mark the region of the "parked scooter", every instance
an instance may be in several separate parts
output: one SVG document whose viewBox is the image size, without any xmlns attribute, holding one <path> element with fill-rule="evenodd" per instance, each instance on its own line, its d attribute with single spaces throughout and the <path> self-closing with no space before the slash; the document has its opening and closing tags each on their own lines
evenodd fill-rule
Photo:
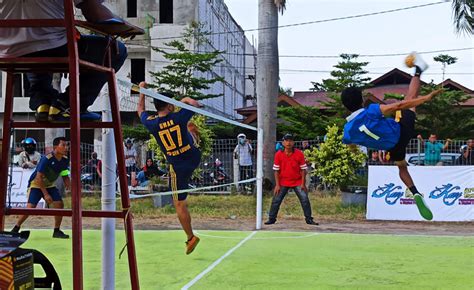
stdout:
<svg viewBox="0 0 474 290">
<path fill-rule="evenodd" d="M 203 166 L 200 180 L 198 182 L 200 186 L 208 186 L 229 183 L 230 179 L 224 168 L 222 161 L 217 158 L 213 161 L 204 163 Z M 210 160 L 213 160 L 212 156 Z"/>
</svg>

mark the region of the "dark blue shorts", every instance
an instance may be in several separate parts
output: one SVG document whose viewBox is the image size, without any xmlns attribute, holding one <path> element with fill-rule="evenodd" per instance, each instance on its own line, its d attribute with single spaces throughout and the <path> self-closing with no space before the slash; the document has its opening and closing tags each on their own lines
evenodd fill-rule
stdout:
<svg viewBox="0 0 474 290">
<path fill-rule="evenodd" d="M 40 200 L 43 196 L 41 189 L 37 188 L 29 188 L 28 193 L 28 203 L 32 204 L 36 206 Z M 49 187 L 51 188 L 46 188 L 47 191 L 54 201 L 62 201 L 62 198 L 57 188 L 55 187 Z"/>
<path fill-rule="evenodd" d="M 189 159 L 180 163 L 170 164 L 169 181 L 169 190 L 174 192 L 180 190 L 184 190 L 189 189 L 189 183 L 191 179 L 193 173 L 195 169 L 199 166 L 200 160 L 200 154 L 193 154 L 192 158 Z M 173 199 L 181 201 L 187 198 L 188 193 L 181 193 L 177 194 L 173 193 Z"/>
</svg>

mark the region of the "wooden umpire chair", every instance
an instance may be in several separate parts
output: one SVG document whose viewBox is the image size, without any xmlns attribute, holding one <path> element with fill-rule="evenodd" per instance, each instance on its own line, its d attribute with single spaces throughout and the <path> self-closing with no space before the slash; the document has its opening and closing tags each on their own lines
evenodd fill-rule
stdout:
<svg viewBox="0 0 474 290">
<path fill-rule="evenodd" d="M 70 216 L 72 220 L 72 251 L 73 289 L 83 289 L 82 224 L 82 217 L 103 218 L 120 218 L 124 220 L 131 285 L 131 289 L 139 289 L 139 283 L 133 231 L 132 216 L 129 212 L 130 204 L 124 160 L 124 153 L 115 72 L 110 66 L 111 47 L 107 49 L 106 65 L 98 65 L 79 59 L 76 32 L 76 27 L 82 27 L 110 37 L 128 37 L 145 33 L 141 29 L 129 24 L 95 24 L 84 21 L 75 20 L 73 0 L 64 0 L 65 19 L 20 19 L 0 20 L 0 27 L 65 27 L 67 32 L 68 57 L 34 57 L 0 58 L 0 69 L 7 72 L 1 159 L 0 172 L 8 173 L 11 133 L 14 128 L 70 128 L 70 144 L 72 209 L 8 208 L 6 202 L 8 179 L 8 174 L 0 174 L 0 230 L 4 230 L 6 215 Z M 83 210 L 81 200 L 80 161 L 80 128 L 113 128 L 116 148 L 120 183 L 122 211 Z M 70 124 L 65 123 L 33 122 L 21 122 L 13 120 L 13 80 L 14 74 L 27 72 L 64 72 L 69 74 L 70 102 L 71 115 Z M 113 122 L 81 122 L 79 116 L 79 72 L 91 70 L 107 74 L 108 86 Z"/>
</svg>

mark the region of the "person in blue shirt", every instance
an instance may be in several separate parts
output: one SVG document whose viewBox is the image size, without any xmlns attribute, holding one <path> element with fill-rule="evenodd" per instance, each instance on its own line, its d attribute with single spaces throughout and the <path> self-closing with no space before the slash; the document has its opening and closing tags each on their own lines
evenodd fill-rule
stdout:
<svg viewBox="0 0 474 290">
<path fill-rule="evenodd" d="M 170 190 L 174 192 L 189 189 L 189 184 L 193 171 L 198 167 L 201 157 L 201 153 L 194 141 L 195 140 L 188 130 L 188 123 L 195 113 L 183 108 L 176 112 L 174 105 L 155 99 L 153 100 L 157 113 L 152 115 L 145 111 L 145 98 L 143 94 L 140 94 L 137 110 L 138 115 L 142 123 L 156 139 L 170 166 L 169 173 L 169 184 Z M 173 193 L 173 200 L 179 220 L 186 234 L 188 239 L 186 243 L 186 254 L 190 254 L 199 242 L 199 238 L 194 235 L 191 224 L 191 217 L 186 204 L 187 193 Z M 197 107 L 201 107 L 200 103 L 187 96 L 180 101 L 186 104 Z M 141 82 L 139 87 L 145 87 L 147 83 Z M 173 98 L 170 94 L 163 93 L 163 95 Z"/>
<path fill-rule="evenodd" d="M 422 217 L 428 220 L 433 218 L 432 212 L 424 201 L 423 196 L 417 189 L 408 171 L 407 164 L 405 160 L 406 148 L 411 138 L 416 136 L 414 127 L 416 118 L 415 109 L 418 106 L 430 100 L 435 96 L 442 92 L 442 89 L 436 90 L 425 96 L 419 96 L 420 86 L 420 76 L 422 72 L 426 70 L 428 66 L 418 54 L 414 52 L 407 57 L 405 63 L 410 67 L 415 67 L 415 73 L 411 80 L 408 90 L 403 101 L 390 104 L 371 104 L 365 108 L 363 106 L 363 101 L 362 91 L 358 88 L 350 87 L 345 89 L 341 94 L 341 99 L 343 104 L 352 114 L 346 118 L 347 122 L 344 127 L 343 143 L 362 145 L 369 148 L 389 151 L 389 159 L 394 161 L 399 169 L 399 176 L 404 183 L 414 195 L 414 199 Z M 395 114 L 395 118 L 386 118 L 384 115 Z"/>
<path fill-rule="evenodd" d="M 27 208 L 35 208 L 42 197 L 50 207 L 61 209 L 65 207 L 61 196 L 54 182 L 61 176 L 67 189 L 70 188 L 69 169 L 69 161 L 67 157 L 68 149 L 68 144 L 66 138 L 62 137 L 58 137 L 53 140 L 53 152 L 41 158 L 35 170 L 29 179 L 28 188 L 28 197 Z M 60 226 L 62 221 L 62 216 L 55 216 L 55 223 L 53 237 L 54 238 L 68 239 L 70 237 L 60 230 Z M 16 224 L 12 230 L 12 232 L 19 232 L 21 226 L 28 217 L 28 215 L 20 215 Z"/>
<path fill-rule="evenodd" d="M 450 138 L 446 139 L 445 145 L 441 144 L 443 143 L 437 142 L 437 135 L 435 134 L 431 134 L 429 138 L 429 142 L 425 142 L 420 134 L 416 137 L 420 140 L 422 147 L 424 144 L 425 152 L 424 165 L 443 165 L 443 162 L 441 160 L 441 151 L 447 149 L 451 140 Z"/>
</svg>

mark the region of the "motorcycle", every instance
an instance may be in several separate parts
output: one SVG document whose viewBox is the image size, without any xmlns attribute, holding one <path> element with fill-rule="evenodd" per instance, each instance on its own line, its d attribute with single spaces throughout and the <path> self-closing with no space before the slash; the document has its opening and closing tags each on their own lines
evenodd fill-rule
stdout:
<svg viewBox="0 0 474 290">
<path fill-rule="evenodd" d="M 97 173 L 93 172 L 92 171 L 90 167 L 86 165 L 81 168 L 81 180 L 82 188 L 86 191 L 93 191 L 95 187 L 99 186 L 101 182 L 99 177 Z"/>
<path fill-rule="evenodd" d="M 230 178 L 226 172 L 222 161 L 217 158 L 213 161 L 209 162 L 205 162 L 202 169 L 201 176 L 198 182 L 200 186 L 210 186 L 214 185 L 223 184 L 230 182 Z"/>
</svg>

